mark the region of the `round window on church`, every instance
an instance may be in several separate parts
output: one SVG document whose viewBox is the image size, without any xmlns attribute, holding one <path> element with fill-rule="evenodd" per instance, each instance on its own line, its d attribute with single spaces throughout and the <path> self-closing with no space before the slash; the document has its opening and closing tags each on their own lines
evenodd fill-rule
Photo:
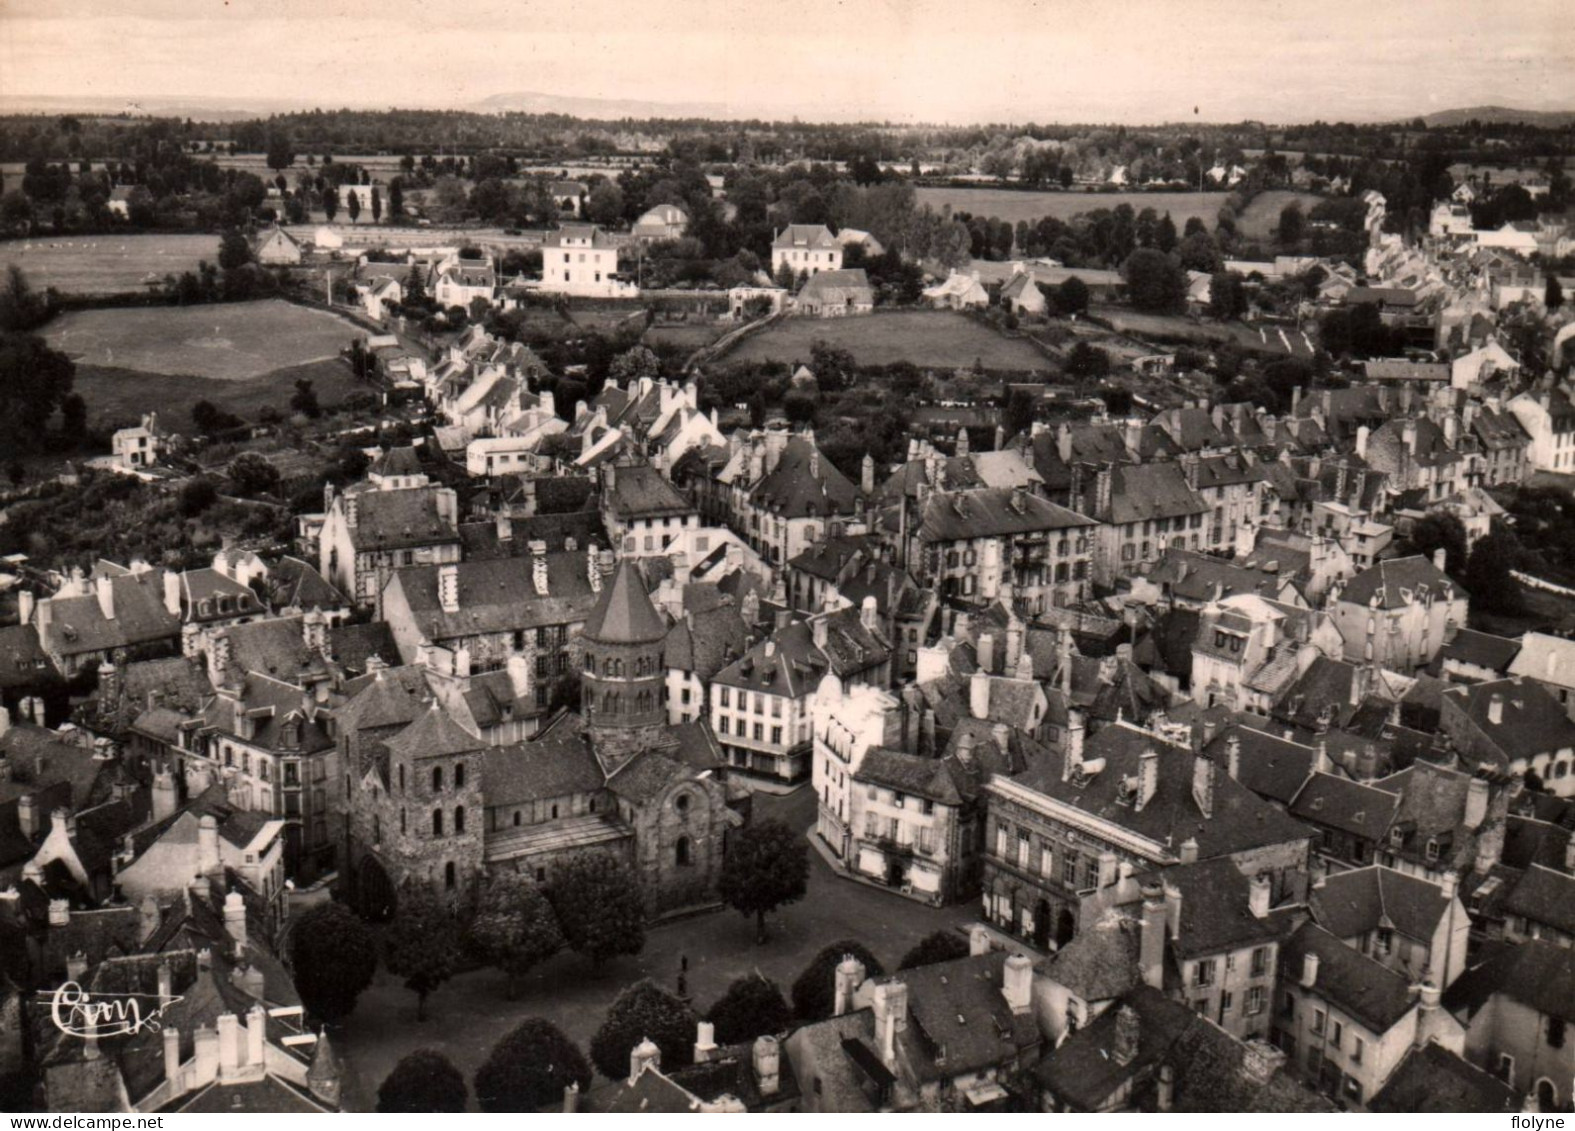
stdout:
<svg viewBox="0 0 1575 1131">
<path fill-rule="evenodd" d="M 687 813 L 690 805 L 690 797 L 686 794 L 680 794 L 675 800 L 674 804 L 676 809 L 679 813 Z"/>
</svg>

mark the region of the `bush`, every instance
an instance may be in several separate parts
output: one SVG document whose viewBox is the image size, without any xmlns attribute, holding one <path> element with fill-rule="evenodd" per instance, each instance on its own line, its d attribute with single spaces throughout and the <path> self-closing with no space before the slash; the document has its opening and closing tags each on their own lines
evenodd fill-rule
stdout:
<svg viewBox="0 0 1575 1131">
<path fill-rule="evenodd" d="M 478 1104 L 484 1112 L 495 1113 L 531 1111 L 560 1103 L 565 1089 L 572 1083 L 584 1092 L 592 1082 L 591 1068 L 579 1048 L 554 1025 L 542 1019 L 532 1018 L 523 1022 L 498 1042 L 475 1076 L 474 1085 Z M 616 1074 L 621 1077 L 627 1069 L 626 1065 Z"/>
<path fill-rule="evenodd" d="M 970 945 L 967 939 L 952 930 L 941 929 L 929 934 L 906 953 L 898 969 L 904 970 L 969 956 Z"/>
<path fill-rule="evenodd" d="M 751 1041 L 758 1036 L 779 1034 L 791 1025 L 792 1012 L 777 985 L 757 973 L 734 981 L 722 997 L 713 1004 L 706 1017 L 715 1027 L 714 1039 L 720 1045 L 731 1045 Z"/>
<path fill-rule="evenodd" d="M 206 476 L 198 476 L 188 481 L 181 489 L 179 496 L 179 510 L 183 517 L 197 517 L 218 501 L 218 490 L 212 479 Z"/>
<path fill-rule="evenodd" d="M 463 1076 L 442 1053 L 431 1049 L 419 1049 L 401 1059 L 378 1089 L 377 1111 L 382 1113 L 416 1114 L 465 1112 L 468 1100 L 468 1090 Z"/>
<path fill-rule="evenodd" d="M 630 1054 L 637 1044 L 648 1038 L 661 1050 L 663 1066 L 669 1069 L 688 1065 L 692 1061 L 697 1019 L 687 1003 L 645 979 L 625 989 L 615 1001 L 590 1044 L 591 1059 L 600 1073 L 614 1080 L 626 1076 L 630 1065 Z"/>
<path fill-rule="evenodd" d="M 884 974 L 884 968 L 877 958 L 862 944 L 853 940 L 844 940 L 828 946 L 818 953 L 793 984 L 791 994 L 795 1016 L 801 1023 L 824 1019 L 832 1015 L 835 1004 L 835 969 L 844 957 L 850 955 L 863 964 L 866 977 L 877 977 Z"/>
<path fill-rule="evenodd" d="M 377 947 L 370 931 L 355 914 L 342 904 L 328 902 L 309 909 L 300 915 L 291 932 L 291 960 L 298 992 L 310 1012 L 325 1021 L 339 1021 L 351 1012 L 360 993 L 370 985 L 377 966 Z"/>
</svg>

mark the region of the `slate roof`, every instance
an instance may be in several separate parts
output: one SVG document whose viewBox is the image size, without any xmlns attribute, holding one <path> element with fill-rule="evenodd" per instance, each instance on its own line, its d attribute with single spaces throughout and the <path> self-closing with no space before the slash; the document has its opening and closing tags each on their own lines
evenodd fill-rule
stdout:
<svg viewBox="0 0 1575 1131">
<path fill-rule="evenodd" d="M 1307 781 L 1290 806 L 1290 812 L 1299 819 L 1373 841 L 1381 838 L 1394 818 L 1399 800 L 1396 794 L 1330 773 L 1315 773 Z"/>
<path fill-rule="evenodd" d="M 1452 688 L 1443 694 L 1458 707 L 1471 723 L 1509 759 L 1532 758 L 1539 754 L 1556 752 L 1575 745 L 1575 723 L 1570 720 L 1562 705 L 1539 682 L 1515 678 Z M 1502 696 L 1501 722 L 1495 724 L 1489 720 L 1494 695 Z"/>
<path fill-rule="evenodd" d="M 1273 942 L 1281 933 L 1273 917 L 1258 918 L 1250 911 L 1250 881 L 1230 858 L 1222 857 L 1165 869 L 1158 877 L 1181 894 L 1179 929 L 1170 941 L 1170 949 L 1178 958 L 1187 959 Z"/>
<path fill-rule="evenodd" d="M 543 737 L 527 742 L 485 749 L 483 763 L 483 783 L 488 807 L 504 808 L 533 801 L 563 797 L 601 789 L 605 780 L 600 765 L 582 733 L 554 729 Z"/>
<path fill-rule="evenodd" d="M 841 246 L 836 238 L 824 224 L 789 224 L 774 236 L 772 248 L 793 249 L 828 250 Z"/>
<path fill-rule="evenodd" d="M 1460 628 L 1452 639 L 1445 643 L 1438 655 L 1440 662 L 1452 659 L 1503 674 L 1513 673 L 1512 663 L 1522 650 L 1522 641 L 1464 628 Z M 1575 667 L 1571 667 L 1571 677 L 1575 679 Z"/>
<path fill-rule="evenodd" d="M 95 593 L 82 596 L 52 597 L 40 603 L 35 619 L 44 645 L 53 655 L 72 656 L 164 640 L 173 640 L 180 632 L 180 619 L 169 612 L 164 603 L 163 570 L 136 572 L 110 577 L 114 617 L 106 618 Z"/>
<path fill-rule="evenodd" d="M 1549 926 L 1575 937 L 1575 875 L 1534 862 L 1514 884 L 1499 906 L 1505 915 L 1522 917 L 1533 923 Z"/>
<path fill-rule="evenodd" d="M 664 665 L 669 669 L 692 673 L 706 682 L 745 651 L 749 638 L 749 627 L 745 625 L 734 603 L 729 599 L 709 609 L 686 613 L 669 629 L 664 642 Z"/>
<path fill-rule="evenodd" d="M 41 645 L 36 626 L 32 623 L 25 625 L 8 625 L 0 628 L 0 688 L 23 688 L 48 679 L 57 674 L 57 669 Z"/>
<path fill-rule="evenodd" d="M 902 793 L 927 799 L 943 805 L 959 805 L 963 799 L 946 761 L 880 748 L 868 750 L 853 778 L 856 782 L 889 788 Z"/>
<path fill-rule="evenodd" d="M 1281 968 L 1286 984 L 1296 983 L 1301 977 L 1307 954 L 1317 955 L 1319 962 L 1313 991 L 1331 1003 L 1342 1008 L 1376 1035 L 1381 1035 L 1402 1018 L 1417 1002 L 1409 979 L 1357 951 L 1317 924 L 1308 921 L 1281 947 Z"/>
<path fill-rule="evenodd" d="M 591 640 L 604 643 L 647 643 L 661 641 L 666 637 L 668 626 L 650 601 L 644 580 L 631 559 L 624 559 L 619 565 L 610 583 L 604 581 L 601 594 L 586 621 L 582 635 Z"/>
<path fill-rule="evenodd" d="M 1366 1108 L 1371 1112 L 1401 1115 L 1475 1113 L 1513 1113 L 1521 1110 L 1521 1097 L 1508 1084 L 1431 1040 L 1423 1048 L 1410 1050 L 1380 1090 L 1367 1101 Z"/>
<path fill-rule="evenodd" d="M 1198 842 L 1200 859 L 1233 854 L 1255 847 L 1311 838 L 1313 831 L 1261 799 L 1217 768 L 1212 817 L 1204 818 L 1193 797 L 1193 753 L 1188 749 L 1171 745 L 1155 734 L 1119 721 L 1104 727 L 1084 743 L 1084 764 L 1102 759 L 1105 764 L 1098 774 L 1061 780 L 1062 755 L 1055 753 L 1019 777 L 1020 784 L 1162 844 L 1179 845 L 1190 838 Z M 1156 795 L 1139 811 L 1133 801 L 1131 781 L 1138 775 L 1140 755 L 1150 747 L 1159 754 Z"/>
<path fill-rule="evenodd" d="M 1040 1038 L 1032 1014 L 1013 1014 L 1001 992 L 1004 967 L 1008 957 L 1005 951 L 993 950 L 985 955 L 973 955 L 914 968 L 877 979 L 876 983 L 902 982 L 908 986 L 909 1025 L 898 1037 L 904 1048 L 904 1059 L 920 1082 L 953 1078 L 1004 1063 L 1015 1063 L 1020 1050 L 1038 1044 Z"/>
<path fill-rule="evenodd" d="M 866 272 L 862 267 L 851 269 L 823 270 L 811 276 L 798 293 L 796 303 L 807 306 L 819 304 L 840 304 L 850 302 L 854 304 L 873 305 L 874 293 Z"/>
<path fill-rule="evenodd" d="M 823 517 L 854 514 L 859 489 L 818 450 L 812 436 L 797 435 L 789 438 L 775 467 L 750 489 L 750 502 L 785 518 Z"/>
<path fill-rule="evenodd" d="M 476 752 L 485 749 L 481 741 L 459 726 L 434 700 L 428 709 L 420 713 L 410 725 L 383 742 L 391 754 L 402 754 L 414 762 L 437 757 L 445 757 Z"/>
<path fill-rule="evenodd" d="M 1517 944 L 1486 943 L 1474 963 L 1444 993 L 1443 1004 L 1450 1011 L 1468 1022 L 1495 994 L 1501 994 L 1539 1013 L 1575 1023 L 1575 950 L 1547 940 L 1533 938 Z"/>
<path fill-rule="evenodd" d="M 1533 632 L 1525 635 L 1520 642 L 1521 648 L 1508 666 L 1508 675 L 1522 676 L 1563 687 L 1575 687 L 1575 641 L 1545 633 Z"/>
<path fill-rule="evenodd" d="M 1413 603 L 1420 588 L 1425 585 L 1429 592 L 1447 599 L 1459 595 L 1452 580 L 1435 566 L 1430 558 L 1420 555 L 1383 560 L 1352 577 L 1340 595 L 1341 602 L 1367 606 L 1376 595 L 1379 609 L 1401 608 Z"/>
<path fill-rule="evenodd" d="M 615 466 L 612 485 L 603 487 L 603 504 L 609 512 L 626 522 L 643 518 L 692 514 L 696 508 L 661 472 L 648 464 Z"/>
<path fill-rule="evenodd" d="M 804 1076 L 817 1082 L 819 1101 L 823 1110 L 843 1113 L 872 1112 L 875 1108 L 866 1092 L 866 1076 L 845 1049 L 850 1042 L 861 1045 L 873 1055 L 875 1036 L 873 1012 L 866 1008 L 803 1025 L 793 1035 L 793 1042 L 803 1047 L 810 1066 Z"/>
<path fill-rule="evenodd" d="M 1098 525 L 1093 520 L 1024 490 L 1011 488 L 980 488 L 971 490 L 932 494 L 924 507 L 919 530 L 921 540 L 933 542 L 956 541 L 1042 531 L 1065 530 Z"/>
<path fill-rule="evenodd" d="M 1308 904 L 1316 921 L 1340 939 L 1351 940 L 1386 925 L 1413 940 L 1430 944 L 1440 922 L 1448 910 L 1450 901 L 1439 886 L 1426 880 L 1377 865 L 1334 873 L 1318 881 L 1309 895 Z"/>
<path fill-rule="evenodd" d="M 1225 765 L 1231 738 L 1239 740 L 1238 780 L 1255 794 L 1283 805 L 1289 805 L 1307 780 L 1316 762 L 1316 749 L 1254 727 L 1238 724 L 1221 732 L 1204 749 L 1219 767 Z"/>
<path fill-rule="evenodd" d="M 587 623 L 599 597 L 589 581 L 589 551 L 549 551 L 543 555 L 547 566 L 547 594 L 536 591 L 533 559 L 528 556 L 457 562 L 458 610 L 443 610 L 440 592 L 441 565 L 421 566 L 398 569 L 388 584 L 402 591 L 420 635 L 433 643 L 483 634 L 514 631 L 541 626 Z"/>
<path fill-rule="evenodd" d="M 1215 596 L 1228 597 L 1243 593 L 1251 593 L 1275 600 L 1286 583 L 1279 571 L 1272 572 L 1246 567 L 1198 552 L 1167 548 L 1148 575 L 1151 581 L 1169 585 L 1172 593 L 1185 599 L 1203 601 Z"/>
<path fill-rule="evenodd" d="M 696 771 L 685 763 L 654 749 L 648 749 L 623 765 L 606 780 L 607 788 L 637 805 L 643 805 L 680 781 L 692 779 Z"/>
<path fill-rule="evenodd" d="M 1178 463 L 1168 462 L 1137 465 L 1118 465 L 1112 468 L 1110 523 L 1119 525 L 1159 518 L 1170 518 L 1208 513 L 1209 507 L 1188 484 Z"/>
<path fill-rule="evenodd" d="M 437 491 L 441 488 L 424 486 L 404 489 L 360 491 L 356 494 L 357 522 L 350 532 L 352 544 L 362 552 L 456 543 L 459 537 L 455 525 L 439 512 Z"/>
<path fill-rule="evenodd" d="M 1092 923 L 1083 923 L 1073 938 L 1045 961 L 1044 974 L 1086 1003 L 1095 1003 L 1116 998 L 1141 983 L 1139 924 L 1128 916 L 1113 911 Z"/>
</svg>

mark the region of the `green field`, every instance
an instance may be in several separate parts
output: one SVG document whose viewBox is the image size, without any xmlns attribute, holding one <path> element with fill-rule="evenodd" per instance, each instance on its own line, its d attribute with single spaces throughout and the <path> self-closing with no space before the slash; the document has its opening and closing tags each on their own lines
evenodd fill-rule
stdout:
<svg viewBox="0 0 1575 1131">
<path fill-rule="evenodd" d="M 905 360 L 921 367 L 950 369 L 971 366 L 979 360 L 986 369 L 1021 371 L 1050 368 L 1050 363 L 1031 343 L 1021 339 L 1010 339 L 962 315 L 945 311 L 899 311 L 861 316 L 825 319 L 789 317 L 747 338 L 725 356 L 727 364 L 775 360 L 787 363 L 808 362 L 812 344 L 818 339 L 851 351 L 860 364 L 879 365 Z"/>
<path fill-rule="evenodd" d="M 1293 201 L 1300 202 L 1304 216 L 1323 198 L 1316 194 L 1285 190 L 1268 190 L 1257 195 L 1237 219 L 1237 229 L 1246 239 L 1267 243 L 1273 242 L 1282 209 Z"/>
<path fill-rule="evenodd" d="M 50 323 L 43 334 L 49 343 L 82 365 L 230 380 L 246 380 L 285 367 L 336 357 L 358 332 L 357 328 L 333 315 L 274 299 L 247 303 L 92 310 L 68 313 Z"/>
<path fill-rule="evenodd" d="M 1014 223 L 1024 219 L 1031 224 L 1048 215 L 1065 221 L 1076 215 L 1100 209 L 1113 209 L 1122 204 L 1130 204 L 1136 212 L 1151 207 L 1161 216 L 1168 212 L 1180 232 L 1190 217 L 1200 217 L 1212 230 L 1219 210 L 1227 195 L 1223 192 L 1039 192 L 984 188 L 921 187 L 916 190 L 917 202 L 938 209 L 949 204 L 953 211 L 966 211 L 976 216 L 994 217 Z"/>
<path fill-rule="evenodd" d="M 354 380 L 348 362 L 336 358 L 277 369 L 247 380 L 227 380 L 186 375 L 175 375 L 87 365 L 78 367 L 73 388 L 88 404 L 90 425 L 95 428 L 116 427 L 135 422 L 142 414 L 155 410 L 173 431 L 191 431 L 191 408 L 202 399 L 254 423 L 262 409 L 271 407 L 288 416 L 295 379 L 309 378 L 322 406 L 329 407 L 367 388 Z"/>
<path fill-rule="evenodd" d="M 150 275 L 160 279 L 167 275 L 196 269 L 199 260 L 216 261 L 219 241 L 216 235 L 174 234 L 113 235 L 103 234 L 0 242 L 0 270 L 14 264 L 22 268 L 36 290 L 53 287 L 65 294 L 99 295 L 146 290 L 145 279 Z"/>
</svg>

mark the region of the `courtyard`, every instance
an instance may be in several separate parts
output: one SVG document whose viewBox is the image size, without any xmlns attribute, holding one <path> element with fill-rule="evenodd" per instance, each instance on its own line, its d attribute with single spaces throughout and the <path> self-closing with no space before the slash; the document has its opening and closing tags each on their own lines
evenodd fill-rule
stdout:
<svg viewBox="0 0 1575 1131">
<path fill-rule="evenodd" d="M 373 1110 L 379 1084 L 401 1058 L 419 1047 L 440 1047 L 469 1081 L 499 1038 L 525 1017 L 539 1016 L 555 1023 L 584 1050 L 620 990 L 646 976 L 675 991 L 681 960 L 688 957 L 687 989 L 698 1012 L 705 1012 L 733 980 L 756 971 L 779 984 L 784 993 L 815 953 L 828 944 L 850 936 L 864 943 L 892 971 L 910 946 L 934 930 L 966 925 L 978 917 L 974 902 L 936 909 L 887 892 L 837 877 L 813 850 L 807 897 L 770 917 L 768 944 L 756 946 L 753 922 L 730 909 L 666 923 L 649 930 L 643 953 L 610 961 L 599 972 L 576 954 L 560 954 L 531 974 L 516 1001 L 505 997 L 503 974 L 488 968 L 456 977 L 428 999 L 428 1021 L 416 1023 L 416 998 L 397 978 L 380 969 L 374 985 L 362 994 L 350 1019 L 330 1033 L 346 1066 L 345 1097 L 347 1110 Z M 808 830 L 814 821 L 815 794 L 807 787 L 783 796 L 755 794 L 756 818 L 778 817 L 797 830 Z"/>
</svg>

